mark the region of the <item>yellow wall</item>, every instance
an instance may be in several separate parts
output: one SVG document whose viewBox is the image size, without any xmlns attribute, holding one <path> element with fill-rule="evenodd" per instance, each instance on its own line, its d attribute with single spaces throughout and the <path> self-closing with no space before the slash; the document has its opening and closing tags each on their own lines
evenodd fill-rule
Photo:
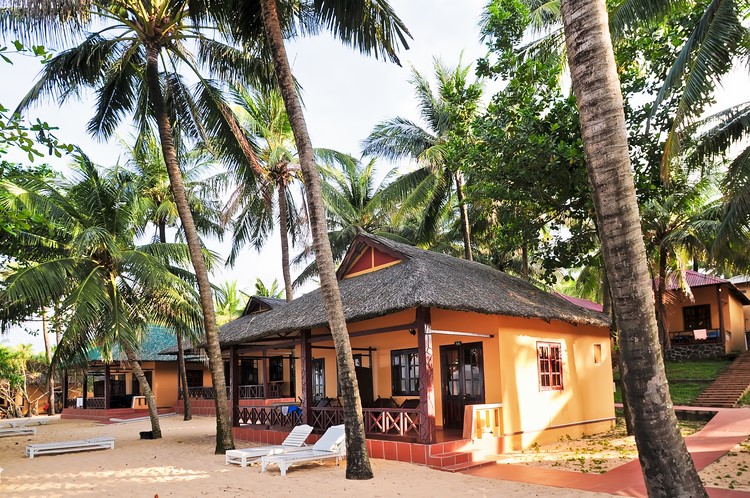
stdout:
<svg viewBox="0 0 750 498">
<path fill-rule="evenodd" d="M 727 330 L 731 331 L 731 344 L 727 345 L 728 351 L 746 351 L 745 338 L 745 324 L 743 307 L 738 298 L 726 289 L 722 289 L 722 299 L 725 303 L 724 305 L 726 320 L 726 325 Z"/>
<path fill-rule="evenodd" d="M 535 442 L 541 444 L 555 440 L 565 434 L 576 437 L 610 429 L 614 412 L 609 330 L 601 327 L 575 326 L 556 321 L 549 323 L 540 320 L 431 309 L 432 330 L 492 334 L 494 338 L 433 334 L 433 345 L 436 424 L 440 428 L 443 423 L 440 346 L 460 341 L 464 344 L 482 342 L 485 383 L 485 403 L 503 403 L 503 426 L 506 448 L 528 447 Z M 417 337 L 405 330 L 351 338 L 352 347 L 373 347 L 373 380 L 375 397 L 391 397 L 391 350 L 417 348 Z M 536 340 L 562 343 L 563 349 L 563 391 L 540 391 L 538 384 L 538 369 L 536 355 Z M 416 314 L 414 309 L 392 315 L 349 325 L 350 332 L 413 322 Z M 336 397 L 336 376 L 334 350 L 312 349 L 314 358 L 325 357 L 326 397 Z M 594 344 L 601 344 L 601 363 L 594 364 Z M 572 425 L 542 432 L 547 427 L 599 420 L 585 425 Z M 301 387 L 301 367 L 297 373 L 297 385 Z M 405 397 L 393 397 L 399 405 Z M 323 334 L 324 330 L 314 330 L 312 335 Z M 314 345 L 332 346 L 330 341 Z"/>
<path fill-rule="evenodd" d="M 697 287 L 691 290 L 695 299 L 692 302 L 680 292 L 675 292 L 666 297 L 667 307 L 667 328 L 669 332 L 677 332 L 686 330 L 684 325 L 683 312 L 683 307 L 702 305 L 711 305 L 711 329 L 719 329 L 719 319 L 717 303 L 716 286 L 707 286 L 705 287 Z"/>
</svg>

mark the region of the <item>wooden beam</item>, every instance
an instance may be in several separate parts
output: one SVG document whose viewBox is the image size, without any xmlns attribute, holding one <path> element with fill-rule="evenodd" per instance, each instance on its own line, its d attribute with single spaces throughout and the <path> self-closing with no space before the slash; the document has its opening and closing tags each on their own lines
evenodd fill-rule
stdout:
<svg viewBox="0 0 750 498">
<path fill-rule="evenodd" d="M 460 336 L 464 336 L 484 338 L 494 338 L 494 334 L 488 334 L 465 332 L 456 331 L 438 330 L 432 329 L 428 334 L 435 335 L 443 335 Z"/>
<path fill-rule="evenodd" d="M 82 403 L 82 408 L 85 409 L 87 408 L 87 402 L 88 380 L 88 372 L 84 370 L 83 375 L 83 382 Z"/>
<path fill-rule="evenodd" d="M 420 399 L 419 408 L 423 424 L 420 424 L 418 442 L 428 444 L 436 442 L 435 419 L 434 367 L 433 362 L 433 346 L 432 342 L 430 309 L 419 307 L 416 312 L 419 364 L 419 387 Z"/>
<path fill-rule="evenodd" d="M 367 347 L 368 348 L 356 347 L 352 347 L 351 350 L 354 351 L 377 351 L 377 348 Z M 335 350 L 335 347 L 331 346 L 312 346 L 311 345 L 312 349 Z"/>
<path fill-rule="evenodd" d="M 310 330 L 303 330 L 300 335 L 301 341 L 301 375 L 302 421 L 306 424 L 312 424 L 312 394 L 313 370 L 311 345 L 309 341 L 310 337 Z"/>
<path fill-rule="evenodd" d="M 239 360 L 237 352 L 237 346 L 232 346 L 230 350 L 230 357 L 229 361 L 230 365 L 230 389 L 231 393 L 230 397 L 231 417 L 232 427 L 240 427 L 237 407 L 239 406 L 239 391 L 240 377 Z"/>
<path fill-rule="evenodd" d="M 110 409 L 111 401 L 111 392 L 110 371 L 110 367 L 109 363 L 106 363 L 104 369 L 104 375 L 105 379 L 104 388 L 104 409 L 106 410 Z"/>
<path fill-rule="evenodd" d="M 412 322 L 410 323 L 402 324 L 359 331 L 349 333 L 349 337 L 353 338 L 382 333 L 401 331 L 406 331 L 417 328 L 417 322 Z M 332 340 L 332 335 L 316 335 L 310 337 L 309 342 L 313 343 Z"/>
<path fill-rule="evenodd" d="M 723 308 L 721 296 L 721 286 L 717 285 L 716 288 L 717 303 L 719 319 L 719 326 L 721 338 L 721 344 L 725 344 L 726 341 L 725 336 L 725 325 Z"/>
</svg>

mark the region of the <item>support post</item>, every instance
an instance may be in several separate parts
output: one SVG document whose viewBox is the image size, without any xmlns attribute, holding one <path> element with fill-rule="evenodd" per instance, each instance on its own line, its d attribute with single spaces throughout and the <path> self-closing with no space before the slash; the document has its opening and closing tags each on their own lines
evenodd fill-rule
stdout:
<svg viewBox="0 0 750 498">
<path fill-rule="evenodd" d="M 87 408 L 87 402 L 88 380 L 88 371 L 84 371 L 83 374 L 82 406 L 83 410 Z"/>
<path fill-rule="evenodd" d="M 269 382 L 269 360 L 267 356 L 267 350 L 263 349 L 262 352 L 263 357 L 262 360 L 262 369 L 263 379 L 262 383 L 263 387 L 263 399 L 270 399 Z"/>
<path fill-rule="evenodd" d="M 111 394 L 110 371 L 110 367 L 109 363 L 106 363 L 104 369 L 104 375 L 105 379 L 104 386 L 104 409 L 106 410 L 110 409 L 111 399 Z"/>
<path fill-rule="evenodd" d="M 240 378 L 238 350 L 238 346 L 231 346 L 229 363 L 230 363 L 230 408 L 232 427 L 239 427 L 239 388 Z"/>
<path fill-rule="evenodd" d="M 720 338 L 721 344 L 725 344 L 726 340 L 725 335 L 725 326 L 723 306 L 721 295 L 721 286 L 717 285 L 716 289 L 716 295 L 718 311 L 719 321 L 719 326 Z"/>
<path fill-rule="evenodd" d="M 419 368 L 419 383 L 420 401 L 419 405 L 420 419 L 418 442 L 430 445 L 436 441 L 435 404 L 433 356 L 430 309 L 421 307 L 416 311 L 418 344 Z"/>
<path fill-rule="evenodd" d="M 312 425 L 312 378 L 313 378 L 312 351 L 311 345 L 309 341 L 310 337 L 310 330 L 302 330 L 300 336 L 301 342 L 301 376 L 302 420 L 304 424 Z"/>
<path fill-rule="evenodd" d="M 66 409 L 68 405 L 69 391 L 69 381 L 68 370 L 64 368 L 63 373 L 63 380 L 62 405 L 62 409 Z"/>
</svg>

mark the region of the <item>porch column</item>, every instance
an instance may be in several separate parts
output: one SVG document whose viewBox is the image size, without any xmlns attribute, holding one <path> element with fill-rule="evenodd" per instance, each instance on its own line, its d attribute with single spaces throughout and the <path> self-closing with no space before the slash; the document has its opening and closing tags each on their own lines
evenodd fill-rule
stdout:
<svg viewBox="0 0 750 498">
<path fill-rule="evenodd" d="M 267 350 L 263 349 L 262 352 L 263 357 L 262 360 L 262 369 L 263 379 L 262 383 L 263 387 L 263 399 L 270 399 L 269 384 L 269 360 L 267 356 Z"/>
<path fill-rule="evenodd" d="M 422 420 L 420 420 L 418 442 L 428 444 L 436 442 L 435 425 L 435 405 L 433 355 L 430 309 L 419 307 L 416 313 L 419 365 L 419 384 L 420 400 L 419 409 Z"/>
<path fill-rule="evenodd" d="M 111 399 L 111 395 L 110 372 L 110 367 L 109 363 L 106 363 L 104 369 L 105 382 L 104 385 L 104 409 L 110 409 Z"/>
<path fill-rule="evenodd" d="M 84 370 L 83 375 L 83 379 L 82 400 L 82 408 L 85 409 L 87 408 L 87 402 L 88 380 L 88 371 Z"/>
<path fill-rule="evenodd" d="M 302 423 L 312 425 L 313 418 L 311 409 L 312 405 L 312 380 L 313 376 L 312 353 L 311 345 L 309 341 L 310 335 L 310 330 L 302 330 L 300 335 L 301 341 L 301 375 Z"/>
<path fill-rule="evenodd" d="M 716 295 L 718 311 L 719 320 L 719 324 L 720 340 L 721 344 L 725 344 L 725 326 L 723 306 L 721 295 L 721 286 L 717 284 L 716 291 Z"/>
<path fill-rule="evenodd" d="M 230 351 L 230 357 L 229 361 L 230 365 L 230 406 L 232 426 L 235 427 L 239 427 L 239 389 L 240 377 L 238 351 L 238 346 L 231 346 Z"/>
<path fill-rule="evenodd" d="M 69 395 L 69 383 L 68 370 L 64 368 L 63 373 L 63 379 L 62 402 L 62 407 L 63 409 L 67 408 Z"/>
</svg>

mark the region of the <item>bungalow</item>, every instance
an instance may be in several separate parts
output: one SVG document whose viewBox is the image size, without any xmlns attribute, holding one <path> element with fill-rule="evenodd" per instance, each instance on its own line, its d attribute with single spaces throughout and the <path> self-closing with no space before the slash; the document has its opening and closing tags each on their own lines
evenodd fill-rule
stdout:
<svg viewBox="0 0 750 498">
<path fill-rule="evenodd" d="M 675 278 L 670 278 L 667 283 L 667 296 L 665 300 L 665 323 L 669 338 L 669 346 L 666 352 L 666 358 L 677 360 L 721 357 L 728 353 L 747 351 L 750 334 L 746 331 L 745 309 L 750 310 L 750 299 L 732 281 L 693 271 L 686 271 L 686 281 L 691 291 L 692 297 L 682 292 Z"/>
<path fill-rule="evenodd" d="M 62 418 L 108 418 L 113 410 L 135 410 L 147 408 L 140 385 L 123 353 L 116 345 L 112 350 L 111 360 L 104 357 L 100 349 L 96 348 L 89 351 L 89 361 L 83 376 L 83 385 L 82 394 L 79 398 L 67 400 L 67 408 L 63 411 Z M 174 333 L 170 330 L 159 326 L 151 326 L 146 334 L 138 352 L 139 361 L 154 394 L 158 408 L 164 409 L 173 407 L 177 402 L 180 389 L 180 380 L 176 355 L 164 355 L 159 352 L 169 347 L 174 347 L 176 340 Z M 189 388 L 198 388 L 211 382 L 210 373 L 204 361 L 194 355 L 186 358 L 186 374 Z"/>
<path fill-rule="evenodd" d="M 614 418 L 609 322 L 605 316 L 545 292 L 526 282 L 480 264 L 420 249 L 372 235 L 360 234 L 352 243 L 337 273 L 354 357 L 370 451 L 377 458 L 386 446 L 374 446 L 373 440 L 396 440 L 422 445 L 411 450 L 411 461 L 425 464 L 422 447 L 454 440 L 488 442 L 491 453 L 554 441 L 563 436 L 577 437 L 610 429 Z M 257 429 L 282 429 L 305 422 L 320 430 L 342 422 L 334 349 L 319 289 L 265 312 L 248 313 L 222 327 L 220 339 L 228 364 L 233 423 L 237 438 L 264 441 L 279 439 Z M 247 390 L 263 388 L 263 402 L 247 403 Z M 270 392 L 267 386 L 275 381 L 280 387 Z M 260 377 L 253 376 L 260 364 Z M 275 402 L 269 395 L 282 396 Z"/>
</svg>

